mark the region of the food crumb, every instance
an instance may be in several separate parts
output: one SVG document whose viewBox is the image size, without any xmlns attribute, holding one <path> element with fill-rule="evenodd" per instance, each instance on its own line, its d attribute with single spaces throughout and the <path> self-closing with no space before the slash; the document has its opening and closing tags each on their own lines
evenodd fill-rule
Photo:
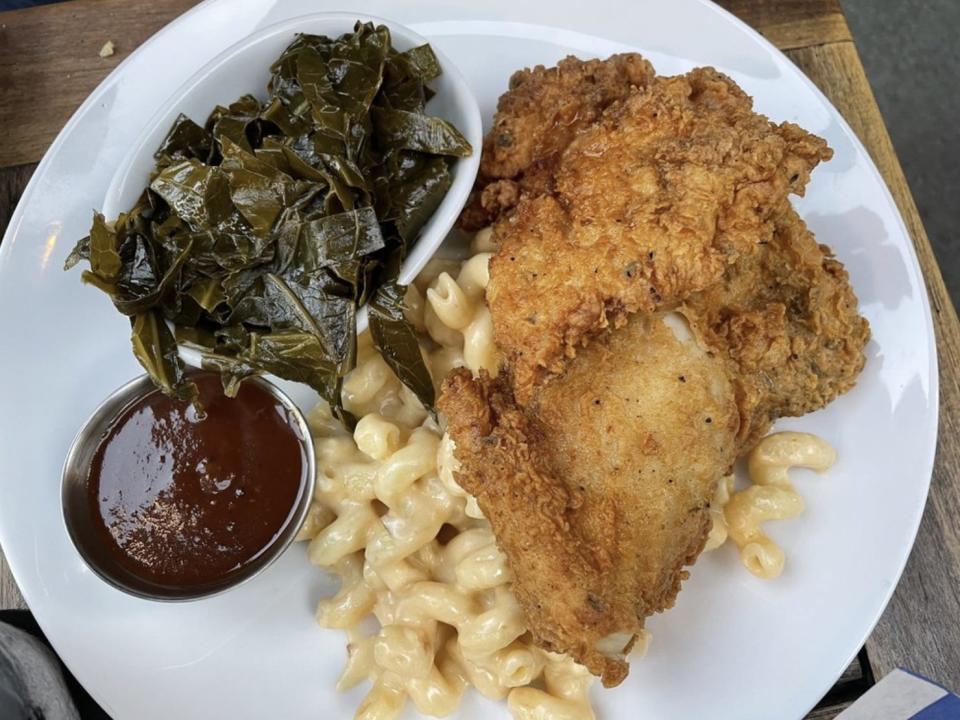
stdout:
<svg viewBox="0 0 960 720">
<path fill-rule="evenodd" d="M 99 52 L 99 57 L 104 58 L 110 57 L 114 54 L 115 50 L 115 46 L 112 40 L 108 40 L 101 48 Z"/>
</svg>

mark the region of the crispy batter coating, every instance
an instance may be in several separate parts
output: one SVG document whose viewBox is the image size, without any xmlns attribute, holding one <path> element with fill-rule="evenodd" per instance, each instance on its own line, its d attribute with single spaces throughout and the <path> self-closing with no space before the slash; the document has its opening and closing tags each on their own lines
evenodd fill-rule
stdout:
<svg viewBox="0 0 960 720">
<path fill-rule="evenodd" d="M 485 226 L 502 212 L 517 204 L 521 191 L 541 195 L 551 189 L 554 167 L 561 153 L 580 130 L 594 123 L 605 108 L 639 88 L 648 86 L 656 74 L 649 62 L 636 53 L 612 55 L 608 60 L 583 60 L 569 56 L 550 69 L 542 66 L 517 71 L 510 79 L 508 91 L 500 97 L 492 131 L 485 137 L 479 175 L 474 194 L 460 221 L 466 230 L 476 230 Z"/>
<path fill-rule="evenodd" d="M 707 67 L 674 78 L 656 78 L 640 56 L 619 56 L 615 61 L 563 62 L 560 69 L 521 72 L 499 104 L 494 130 L 486 140 L 478 193 L 463 219 L 465 226 L 495 220 L 487 302 L 505 364 L 497 379 L 456 371 L 445 382 L 440 401 L 461 465 L 457 482 L 476 496 L 515 572 L 514 588 L 535 639 L 546 648 L 569 653 L 613 686 L 628 672 L 623 654 L 649 615 L 672 605 L 686 572 L 701 550 L 709 526 L 708 505 L 719 477 L 781 417 L 817 410 L 851 387 L 862 368 L 869 331 L 842 265 L 814 238 L 788 202 L 790 193 L 801 194 L 813 168 L 832 154 L 824 141 L 789 123 L 775 125 L 753 111 L 751 99 L 728 78 Z M 687 320 L 675 326 L 691 334 L 684 340 L 663 323 L 679 314 Z"/>
<path fill-rule="evenodd" d="M 776 218 L 774 236 L 727 268 L 721 281 L 688 299 L 681 309 L 703 342 L 730 363 L 730 373 L 736 387 L 741 421 L 739 440 L 741 452 L 749 449 L 764 436 L 778 417 L 803 415 L 821 408 L 853 386 L 865 363 L 863 351 L 870 334 L 868 322 L 859 314 L 857 301 L 846 271 L 827 246 L 819 244 L 792 206 Z"/>
<path fill-rule="evenodd" d="M 629 669 L 622 653 L 650 614 L 672 606 L 687 565 L 701 552 L 710 524 L 708 506 L 718 479 L 732 464 L 738 419 L 733 389 L 722 360 L 705 352 L 689 334 L 681 341 L 660 316 L 636 316 L 621 329 L 595 341 L 570 362 L 563 375 L 542 387 L 527 408 L 518 407 L 505 377 L 472 379 L 468 371 L 455 371 L 445 382 L 440 404 L 457 447 L 460 485 L 476 496 L 513 568 L 515 593 L 524 610 L 530 630 L 541 646 L 571 654 L 611 686 L 620 683 Z M 676 318 L 681 336 L 687 332 L 682 319 Z"/>
<path fill-rule="evenodd" d="M 707 67 L 675 78 L 658 78 L 647 90 L 635 92 L 622 102 L 610 106 L 597 123 L 581 131 L 564 152 L 556 166 L 552 193 L 522 196 L 514 209 L 494 225 L 494 239 L 501 248 L 492 262 L 488 296 L 497 342 L 514 364 L 517 397 L 524 401 L 545 375 L 558 373 L 580 345 L 605 328 L 621 324 L 628 313 L 668 308 L 719 281 L 728 265 L 773 235 L 772 217 L 783 209 L 789 192 L 801 192 L 814 165 L 831 154 L 824 141 L 790 124 L 777 126 L 753 112 L 750 98 L 726 77 Z"/>
</svg>

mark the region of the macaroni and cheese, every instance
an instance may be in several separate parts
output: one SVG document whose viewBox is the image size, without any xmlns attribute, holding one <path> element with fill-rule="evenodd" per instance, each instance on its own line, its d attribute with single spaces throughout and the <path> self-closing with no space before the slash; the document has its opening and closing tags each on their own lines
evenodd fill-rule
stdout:
<svg viewBox="0 0 960 720">
<path fill-rule="evenodd" d="M 346 630 L 348 657 L 337 687 L 342 691 L 368 680 L 371 687 L 355 715 L 363 720 L 398 717 L 408 699 L 423 715 L 444 716 L 454 713 L 468 685 L 494 701 L 506 698 L 509 710 L 517 720 L 588 720 L 594 717 L 587 695 L 593 676 L 569 657 L 544 651 L 533 644 L 511 587 L 511 572 L 476 501 L 455 482 L 455 445 L 381 358 L 366 332 L 359 339 L 357 368 L 343 381 L 343 406 L 360 419 L 350 434 L 321 402 L 309 417 L 315 440 L 319 478 L 314 502 L 300 537 L 309 541 L 309 560 L 340 576 L 340 592 L 320 602 L 315 616 L 322 626 Z M 705 549 L 715 549 L 731 538 L 748 570 L 762 577 L 776 577 L 783 569 L 783 552 L 759 527 L 763 521 L 793 517 L 804 507 L 787 476 L 787 468 L 801 466 L 823 471 L 835 461 L 832 449 L 817 437 L 800 433 L 777 433 L 763 440 L 748 458 L 751 486 L 735 493 L 733 475 L 722 479 L 711 507 L 713 524 Z M 449 260 L 433 261 L 406 293 L 407 318 L 424 336 L 423 352 L 437 384 L 455 366 L 496 374 L 498 361 L 489 312 L 484 302 L 491 246 L 488 231 L 473 238 L 474 255 L 459 265 Z M 372 614 L 380 624 L 377 632 L 364 632 L 360 623 Z M 644 653 L 650 637 L 646 632 L 636 642 L 634 652 Z"/>
<path fill-rule="evenodd" d="M 456 484 L 454 447 L 412 393 L 401 384 L 364 334 L 359 340 L 357 368 L 343 381 L 344 406 L 359 419 L 352 434 L 333 418 L 327 404 L 318 404 L 309 417 L 315 439 L 319 478 L 314 503 L 300 537 L 309 540 L 309 560 L 340 576 L 340 592 L 318 604 L 317 620 L 323 626 L 347 631 L 349 656 L 337 687 L 343 691 L 365 680 L 372 684 L 355 717 L 367 720 L 397 717 L 409 699 L 420 713 L 442 717 L 455 711 L 466 686 L 471 685 L 488 698 L 506 701 L 514 717 L 526 720 L 588 720 L 594 717 L 587 695 L 593 676 L 569 658 L 543 651 L 531 642 L 520 608 L 510 589 L 511 573 L 475 500 Z M 435 272 L 407 290 L 407 318 L 430 338 L 425 354 L 438 382 L 453 366 L 495 372 L 497 363 L 489 312 L 484 303 L 489 252 L 477 253 L 456 269 L 447 262 L 434 264 Z M 376 633 L 364 633 L 360 624 L 371 613 L 380 624 Z"/>
<path fill-rule="evenodd" d="M 754 574 L 765 579 L 776 578 L 783 572 L 785 555 L 781 547 L 762 531 L 761 524 L 767 521 L 789 519 L 801 514 L 804 509 L 803 499 L 789 480 L 788 469 L 792 467 L 803 467 L 822 473 L 834 464 L 836 457 L 834 449 L 822 439 L 812 434 L 793 432 L 781 432 L 766 436 L 748 455 L 748 472 L 751 483 L 747 488 L 734 492 L 732 476 L 722 481 L 711 507 L 713 525 L 705 549 L 711 550 L 722 545 L 728 537 L 737 545 L 743 565 Z"/>
</svg>

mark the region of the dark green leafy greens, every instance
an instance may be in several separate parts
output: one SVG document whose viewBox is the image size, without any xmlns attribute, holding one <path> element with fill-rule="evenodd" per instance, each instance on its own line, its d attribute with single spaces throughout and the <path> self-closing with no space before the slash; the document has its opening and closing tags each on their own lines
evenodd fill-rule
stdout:
<svg viewBox="0 0 960 720">
<path fill-rule="evenodd" d="M 342 378 L 355 364 L 357 307 L 369 300 L 370 329 L 377 347 L 401 379 L 432 409 L 435 393 L 413 329 L 403 316 L 404 288 L 395 281 L 400 264 L 451 184 L 450 163 L 473 150 L 452 124 L 424 113 L 432 92 L 426 84 L 442 72 L 429 44 L 401 52 L 392 48 L 388 28 L 357 22 L 354 31 L 335 39 L 301 34 L 272 65 L 266 101 L 247 95 L 226 107 L 216 106 L 202 127 L 181 114 L 155 154 L 156 166 L 136 205 L 111 223 L 96 213 L 89 236 L 80 240 L 65 262 L 66 270 L 86 259 L 83 280 L 108 294 L 119 311 L 131 318 L 133 352 L 159 388 L 171 396 L 193 400 L 197 393 L 176 350 L 178 341 L 202 348 L 204 366 L 220 371 L 228 394 L 233 394 L 244 377 L 265 372 L 312 386 L 345 417 L 339 402 Z"/>
<path fill-rule="evenodd" d="M 380 349 L 383 356 L 402 382 L 414 392 L 427 408 L 433 410 L 435 399 L 435 391 L 429 370 L 425 366 L 415 330 L 404 316 L 404 303 L 405 287 L 395 282 L 390 282 L 381 286 L 368 305 L 370 331 L 375 344 Z"/>
</svg>

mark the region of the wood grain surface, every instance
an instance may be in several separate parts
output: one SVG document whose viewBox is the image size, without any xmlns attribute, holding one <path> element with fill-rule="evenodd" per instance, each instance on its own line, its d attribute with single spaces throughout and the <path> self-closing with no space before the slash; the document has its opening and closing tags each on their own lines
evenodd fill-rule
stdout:
<svg viewBox="0 0 960 720">
<path fill-rule="evenodd" d="M 852 37 L 841 8 L 839 0 L 718 0 L 718 4 L 736 15 L 785 52 L 794 49 L 843 41 L 852 42 Z"/>
<path fill-rule="evenodd" d="M 27 607 L 10 572 L 5 559 L 0 550 L 0 609 L 19 609 Z"/>
<path fill-rule="evenodd" d="M 924 274 L 934 314 L 940 361 L 940 429 L 931 495 L 911 558 L 891 603 L 868 642 L 865 654 L 853 665 L 809 719 L 824 720 L 834 717 L 876 678 L 901 665 L 922 673 L 952 688 L 960 690 L 960 326 L 856 50 L 838 0 L 724 0 L 719 2 L 781 48 L 821 89 L 838 108 L 867 147 L 892 192 L 913 239 Z M 78 0 L 0 15 L 0 129 L 6 136 L 0 147 L 0 232 L 4 230 L 17 198 L 44 151 L 77 106 L 114 66 L 161 26 L 194 4 L 193 0 Z M 21 607 L 23 602 L 0 555 L 0 608 Z M 115 56 L 100 59 L 98 49 L 110 38 L 117 44 Z"/>
<path fill-rule="evenodd" d="M 0 14 L 0 129 L 4 134 L 4 142 L 0 143 L 0 168 L 37 162 L 78 106 L 103 78 L 137 47 L 172 19 L 196 4 L 196 0 L 77 0 Z M 114 54 L 102 59 L 98 53 L 108 40 L 115 44 Z"/>
<path fill-rule="evenodd" d="M 5 232 L 14 209 L 36 166 L 34 163 L 15 167 L 0 168 L 0 238 Z M 21 595 L 0 548 L 0 610 L 25 608 L 26 604 Z M 0 14 L 0 24 L 2 24 L 2 14 Z"/>
</svg>

